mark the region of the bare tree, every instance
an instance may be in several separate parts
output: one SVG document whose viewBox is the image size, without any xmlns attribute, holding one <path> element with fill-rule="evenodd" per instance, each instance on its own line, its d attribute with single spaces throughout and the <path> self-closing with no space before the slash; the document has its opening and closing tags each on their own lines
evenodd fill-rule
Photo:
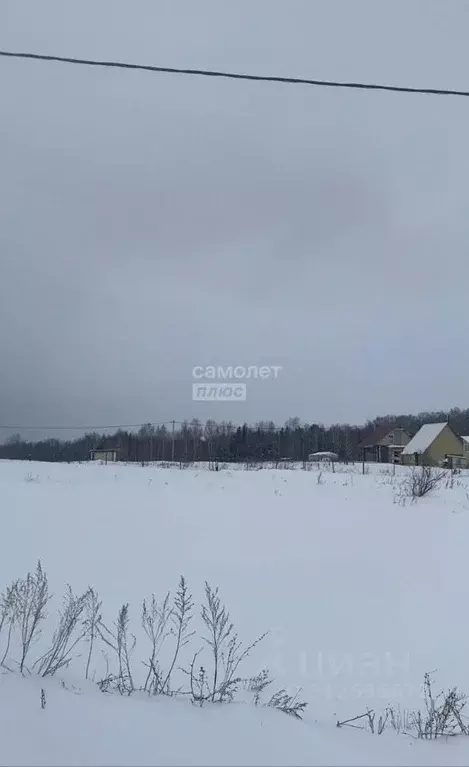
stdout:
<svg viewBox="0 0 469 767">
<path fill-rule="evenodd" d="M 193 461 L 197 461 L 198 457 L 198 447 L 201 437 L 203 433 L 203 427 L 198 419 L 194 418 L 190 424 L 190 430 L 192 435 L 193 447 Z"/>
</svg>

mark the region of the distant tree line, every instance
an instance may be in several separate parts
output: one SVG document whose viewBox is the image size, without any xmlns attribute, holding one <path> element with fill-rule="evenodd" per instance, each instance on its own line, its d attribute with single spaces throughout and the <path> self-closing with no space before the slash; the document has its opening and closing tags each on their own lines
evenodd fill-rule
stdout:
<svg viewBox="0 0 469 767">
<path fill-rule="evenodd" d="M 336 424 L 328 427 L 318 424 L 301 423 L 299 418 L 291 418 L 280 428 L 272 422 L 263 421 L 252 425 L 237 426 L 230 422 L 207 420 L 204 425 L 197 419 L 168 427 L 145 424 L 137 431 L 118 430 L 113 434 L 88 433 L 75 439 L 66 441 L 52 438 L 32 442 L 26 441 L 18 434 L 12 435 L 0 448 L 0 458 L 41 461 L 87 461 L 93 449 L 117 449 L 120 460 L 128 462 L 171 461 L 185 462 L 202 461 L 216 461 L 220 462 L 306 460 L 310 453 L 321 451 L 335 451 L 343 461 L 361 460 L 359 444 L 367 433 L 380 426 L 403 426 L 413 436 L 424 423 L 448 421 L 458 434 L 469 435 L 469 409 L 454 408 L 449 411 L 423 412 L 416 415 L 392 415 L 380 416 L 360 427 L 343 424 Z"/>
</svg>

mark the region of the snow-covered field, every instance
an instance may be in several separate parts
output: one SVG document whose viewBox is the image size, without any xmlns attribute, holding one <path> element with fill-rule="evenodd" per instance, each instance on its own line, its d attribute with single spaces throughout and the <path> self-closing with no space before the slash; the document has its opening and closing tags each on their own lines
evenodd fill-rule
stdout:
<svg viewBox="0 0 469 767">
<path fill-rule="evenodd" d="M 455 685 L 469 693 L 467 562 L 469 531 L 469 476 L 457 475 L 453 487 L 443 485 L 433 496 L 403 505 L 396 501 L 406 470 L 382 475 L 376 466 L 364 477 L 359 466 L 321 472 L 294 470 L 241 471 L 84 464 L 80 465 L 23 463 L 0 461 L 1 538 L 0 588 L 33 570 L 39 557 L 54 595 L 39 643 L 31 649 L 31 665 L 51 640 L 66 583 L 77 593 L 94 586 L 103 602 L 103 619 L 110 627 L 122 603 L 130 602 L 131 630 L 138 640 L 132 658 L 139 684 L 145 676 L 149 650 L 140 625 L 141 601 L 154 593 L 158 601 L 185 576 L 198 608 L 192 625 L 198 635 L 183 652 L 179 664 L 187 667 L 204 634 L 199 616 L 206 581 L 218 588 L 244 643 L 270 631 L 241 667 L 242 676 L 251 676 L 267 666 L 275 682 L 271 690 L 301 688 L 300 698 L 309 702 L 302 723 L 272 709 L 242 703 L 195 706 L 186 698 L 106 695 L 84 676 L 88 646 L 79 643 L 71 667 L 51 678 L 41 679 L 34 672 L 21 677 L 15 664 L 15 637 L 0 679 L 0 763 L 12 765 L 29 764 L 158 764 L 304 764 L 319 765 L 468 764 L 469 740 L 461 736 L 427 743 L 389 729 L 381 736 L 348 727 L 336 728 L 336 721 L 360 715 L 369 707 L 381 712 L 389 702 L 404 711 L 422 708 L 423 673 L 434 670 L 435 690 Z M 98 681 L 106 673 L 101 646 L 94 650 L 91 667 Z M 6 646 L 5 630 L 0 635 L 0 658 Z M 202 662 L 210 669 L 210 656 L 205 649 Z M 41 709 L 41 687 L 45 690 L 46 706 Z"/>
</svg>

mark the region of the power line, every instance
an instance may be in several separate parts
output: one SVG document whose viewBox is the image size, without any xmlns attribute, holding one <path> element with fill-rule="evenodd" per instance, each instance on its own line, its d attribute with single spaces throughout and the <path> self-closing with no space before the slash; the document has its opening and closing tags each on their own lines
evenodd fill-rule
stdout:
<svg viewBox="0 0 469 767">
<path fill-rule="evenodd" d="M 330 81 L 302 78 L 243 74 L 231 72 L 200 69 L 188 69 L 147 65 L 123 62 L 86 59 L 19 52 L 0 51 L 0 56 L 7 57 L 66 63 L 70 64 L 146 71 L 167 74 L 177 74 L 263 82 L 268 82 L 354 89 L 388 91 L 404 93 L 413 93 L 433 95 L 447 95 L 465 97 L 469 97 L 469 91 L 463 91 L 447 89 L 408 87 L 387 85 L 372 83 Z"/>
<path fill-rule="evenodd" d="M 94 425 L 82 426 L 40 426 L 14 425 L 0 425 L 0 429 L 19 431 L 88 431 L 114 429 L 127 429 L 138 428 L 149 425 L 152 426 L 159 426 L 177 424 L 181 424 L 184 422 L 171 420 L 172 421 L 160 422 L 148 422 L 133 424 L 107 425 L 103 426 Z"/>
</svg>

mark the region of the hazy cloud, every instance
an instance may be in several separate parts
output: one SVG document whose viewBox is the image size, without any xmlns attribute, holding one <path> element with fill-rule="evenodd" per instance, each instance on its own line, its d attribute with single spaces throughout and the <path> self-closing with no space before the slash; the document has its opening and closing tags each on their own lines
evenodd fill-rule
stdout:
<svg viewBox="0 0 469 767">
<path fill-rule="evenodd" d="M 0 59 L 0 339 L 1 379 L 0 424 L 132 423 L 197 417 L 235 420 L 284 419 L 295 414 L 310 422 L 361 421 L 378 413 L 468 405 L 467 306 L 469 222 L 467 204 L 469 100 L 199 79 Z M 77 2 L 3 0 L 0 6 L 0 47 L 4 49 L 261 73 L 466 89 L 468 4 L 464 2 L 282 2 L 274 0 L 223 2 L 88 0 Z M 206 404 L 191 402 L 192 366 L 197 365 L 283 365 L 278 380 L 252 382 L 245 403 Z"/>
</svg>

